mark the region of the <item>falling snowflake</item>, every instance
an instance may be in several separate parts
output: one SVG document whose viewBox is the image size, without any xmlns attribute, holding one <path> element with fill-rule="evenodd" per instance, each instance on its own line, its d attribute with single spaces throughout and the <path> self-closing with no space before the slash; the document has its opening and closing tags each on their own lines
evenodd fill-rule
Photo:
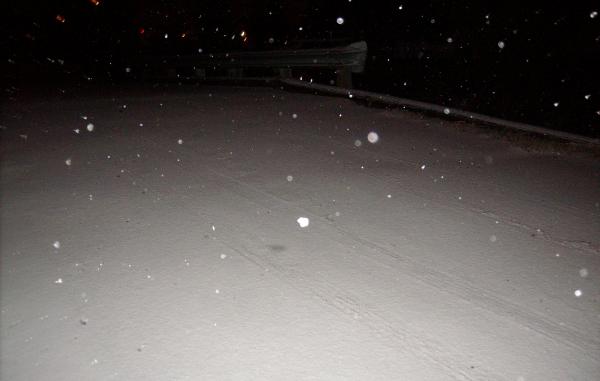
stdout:
<svg viewBox="0 0 600 381">
<path fill-rule="evenodd" d="M 53 244 L 53 247 L 56 249 L 60 249 L 61 245 L 59 241 L 55 241 Z"/>
<path fill-rule="evenodd" d="M 587 100 L 589 100 L 591 96 L 591 94 L 587 94 L 583 97 Z"/>
<path fill-rule="evenodd" d="M 497 44 L 500 49 L 503 49 L 505 47 L 505 43 L 503 41 L 499 41 L 498 44 Z"/>
<path fill-rule="evenodd" d="M 90 123 L 86 126 L 87 131 L 92 132 L 94 129 L 94 124 Z"/>
<path fill-rule="evenodd" d="M 297 222 L 301 228 L 304 228 L 308 226 L 310 221 L 309 222 L 309 218 L 305 217 L 299 217 L 297 220 Z"/>
<path fill-rule="evenodd" d="M 449 108 L 444 108 L 443 112 L 445 113 L 443 114 L 449 115 L 451 111 L 450 110 Z"/>
<path fill-rule="evenodd" d="M 344 18 L 340 17 L 339 16 L 336 20 L 337 24 L 340 25 L 344 24 L 344 20 L 345 22 Z"/>
<path fill-rule="evenodd" d="M 367 138 L 369 142 L 373 144 L 378 142 L 379 138 L 378 134 L 375 132 L 369 132 Z"/>
<path fill-rule="evenodd" d="M 558 107 L 559 106 L 559 102 L 554 102 L 553 105 L 554 107 Z"/>
<path fill-rule="evenodd" d="M 426 168 L 426 165 L 424 164 L 420 167 L 422 171 L 423 170 Z"/>
<path fill-rule="evenodd" d="M 288 182 L 292 182 L 294 178 L 293 177 L 292 175 L 288 175 L 286 178 L 286 179 Z"/>
<path fill-rule="evenodd" d="M 497 240 L 497 239 L 496 235 L 491 235 L 489 239 L 491 243 L 492 242 L 496 242 Z"/>
<path fill-rule="evenodd" d="M 225 254 L 221 254 L 220 257 L 222 260 L 226 259 L 227 255 Z"/>
<path fill-rule="evenodd" d="M 299 116 L 295 113 L 293 113 L 292 116 L 293 119 L 297 119 L 298 117 Z"/>
<path fill-rule="evenodd" d="M 592 18 L 592 19 L 596 17 L 598 14 L 598 12 L 596 11 L 592 11 L 590 14 L 590 18 Z"/>
<path fill-rule="evenodd" d="M 71 158 L 67 158 L 65 161 L 65 163 L 68 167 L 69 166 L 73 163 L 72 162 Z"/>
<path fill-rule="evenodd" d="M 578 289 L 574 291 L 574 295 L 577 297 L 581 297 L 583 293 L 582 292 L 580 289 Z"/>
<path fill-rule="evenodd" d="M 354 144 L 356 147 L 360 147 L 362 144 L 362 142 L 358 139 L 356 140 L 355 140 Z"/>
<path fill-rule="evenodd" d="M 587 269 L 585 268 L 583 268 L 579 270 L 579 273 L 581 277 L 586 278 L 588 275 L 589 274 Z"/>
<path fill-rule="evenodd" d="M 182 139 L 178 139 L 178 141 L 177 141 L 179 145 L 182 145 L 183 144 L 183 140 Z"/>
<path fill-rule="evenodd" d="M 53 282 L 56 284 L 62 284 L 63 282 L 62 278 L 59 278 L 55 281 Z"/>
</svg>

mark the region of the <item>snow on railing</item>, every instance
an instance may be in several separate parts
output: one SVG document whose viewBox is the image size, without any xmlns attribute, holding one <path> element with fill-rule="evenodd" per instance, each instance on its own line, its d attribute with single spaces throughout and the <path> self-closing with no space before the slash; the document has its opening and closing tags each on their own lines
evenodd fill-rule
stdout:
<svg viewBox="0 0 600 381">
<path fill-rule="evenodd" d="M 335 70 L 337 74 L 337 85 L 345 87 L 352 87 L 352 73 L 360 73 L 364 71 L 367 54 L 367 44 L 363 40 L 346 46 L 329 48 L 236 52 L 216 54 L 201 54 L 174 56 L 145 57 L 138 65 L 143 72 L 151 74 L 153 69 L 158 76 L 177 77 L 178 70 L 193 69 L 194 77 L 202 79 L 206 78 L 207 69 L 226 69 L 230 77 L 237 78 L 244 77 L 243 69 L 258 68 L 274 69 L 280 78 L 291 78 L 291 70 L 295 68 L 330 68 Z"/>
</svg>

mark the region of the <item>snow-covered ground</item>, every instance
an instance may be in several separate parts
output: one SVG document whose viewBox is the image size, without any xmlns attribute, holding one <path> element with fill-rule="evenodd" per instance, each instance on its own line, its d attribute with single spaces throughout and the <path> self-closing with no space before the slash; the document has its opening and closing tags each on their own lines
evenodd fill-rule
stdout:
<svg viewBox="0 0 600 381">
<path fill-rule="evenodd" d="M 290 93 L 267 88 L 214 87 L 164 91 L 145 89 L 82 96 L 64 100 L 45 98 L 4 102 L 2 107 L 0 379 L 14 380 L 597 380 L 600 374 L 600 163 L 589 155 L 531 154 L 484 130 L 408 112 L 368 108 L 347 99 Z"/>
</svg>

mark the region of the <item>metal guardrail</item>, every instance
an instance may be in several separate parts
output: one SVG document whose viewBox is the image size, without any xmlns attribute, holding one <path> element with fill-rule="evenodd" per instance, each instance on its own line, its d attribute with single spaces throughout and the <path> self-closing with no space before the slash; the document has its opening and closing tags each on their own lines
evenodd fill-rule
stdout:
<svg viewBox="0 0 600 381">
<path fill-rule="evenodd" d="M 156 75 L 161 77 L 165 71 L 167 78 L 176 78 L 178 70 L 187 69 L 192 69 L 196 78 L 205 79 L 207 69 L 226 69 L 230 77 L 237 78 L 243 78 L 243 69 L 258 68 L 272 69 L 283 78 L 291 78 L 291 70 L 295 68 L 331 68 L 337 72 L 337 85 L 348 88 L 352 85 L 352 73 L 360 73 L 364 71 L 367 57 L 367 45 L 365 41 L 360 41 L 341 47 L 310 49 L 278 50 L 272 51 L 238 52 L 215 54 L 202 54 L 175 56 L 146 57 L 137 65 L 144 73 L 150 73 L 154 70 Z"/>
<path fill-rule="evenodd" d="M 600 139 L 593 138 L 518 122 L 510 121 L 477 113 L 409 99 L 360 90 L 353 90 L 291 79 L 281 79 L 280 82 L 285 85 L 298 88 L 302 88 L 325 94 L 347 97 L 369 101 L 376 103 L 381 103 L 398 106 L 410 109 L 429 112 L 438 114 L 444 117 L 449 117 L 492 125 L 560 139 L 568 141 L 586 144 L 593 147 L 600 147 Z"/>
</svg>

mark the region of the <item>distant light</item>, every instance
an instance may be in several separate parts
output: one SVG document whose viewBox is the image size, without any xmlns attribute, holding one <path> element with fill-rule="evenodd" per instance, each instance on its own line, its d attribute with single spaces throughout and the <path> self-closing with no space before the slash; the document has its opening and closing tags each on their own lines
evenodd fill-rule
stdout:
<svg viewBox="0 0 600 381">
<path fill-rule="evenodd" d="M 246 35 L 246 33 L 243 29 L 240 33 L 241 38 L 242 37 L 245 37 Z"/>
<path fill-rule="evenodd" d="M 186 32 L 182 32 L 184 33 L 181 33 L 180 37 L 183 39 L 186 38 L 187 35 Z"/>
<path fill-rule="evenodd" d="M 55 20 L 61 23 L 65 23 L 66 20 L 65 17 L 59 14 L 57 16 L 56 14 Z"/>
<path fill-rule="evenodd" d="M 90 3 L 96 6 L 99 6 L 100 5 L 100 1 L 98 0 L 89 0 Z"/>
<path fill-rule="evenodd" d="M 345 22 L 344 18 L 340 17 L 338 17 L 336 21 L 338 25 L 340 25 L 344 24 L 344 20 Z"/>
</svg>

